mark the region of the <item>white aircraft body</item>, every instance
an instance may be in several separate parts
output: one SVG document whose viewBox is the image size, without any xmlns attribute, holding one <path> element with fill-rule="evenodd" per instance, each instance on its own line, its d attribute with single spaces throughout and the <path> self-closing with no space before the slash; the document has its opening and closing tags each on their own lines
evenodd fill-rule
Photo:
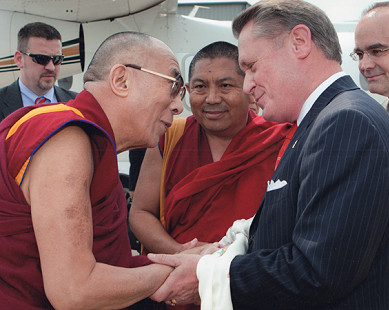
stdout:
<svg viewBox="0 0 389 310">
<path fill-rule="evenodd" d="M 54 26 L 62 34 L 64 60 L 61 69 L 59 78 L 74 76 L 73 83 L 71 89 L 75 91 L 82 91 L 82 73 L 89 63 L 94 53 L 102 41 L 113 33 L 124 31 L 137 31 L 147 33 L 164 41 L 174 52 L 179 61 L 184 76 L 188 75 L 186 71 L 193 56 L 200 48 L 212 42 L 221 40 L 236 43 L 231 30 L 230 22 L 216 21 L 189 17 L 176 14 L 178 0 L 65 0 L 61 1 L 51 0 L 37 0 L 33 1 L 17 0 L 0 0 L 0 30 L 2 41 L 0 48 L 0 88 L 14 81 L 19 76 L 19 70 L 13 62 L 13 55 L 16 49 L 18 30 L 28 22 L 41 21 Z M 185 114 L 190 115 L 190 108 L 185 100 L 184 105 Z"/>
<path fill-rule="evenodd" d="M 212 42 L 221 40 L 236 43 L 231 30 L 230 22 L 225 22 L 194 18 L 177 14 L 177 0 L 67 0 L 61 1 L 53 0 L 0 0 L 0 29 L 2 45 L 0 43 L 0 87 L 6 86 L 16 80 L 19 75 L 19 70 L 12 60 L 17 44 L 17 34 L 20 28 L 30 22 L 41 21 L 53 26 L 62 34 L 64 60 L 60 72 L 59 78 L 74 77 L 71 89 L 78 92 L 82 90 L 82 73 L 89 63 L 94 53 L 103 40 L 113 33 L 130 30 L 147 33 L 162 40 L 174 51 L 182 69 L 183 77 L 187 76 L 187 69 L 194 54 L 202 47 Z M 129 166 L 128 159 L 128 152 L 119 154 L 119 171 L 128 175 Z M 183 115 L 187 116 L 191 114 L 187 98 L 185 98 Z"/>
<path fill-rule="evenodd" d="M 177 0 L 36 0 L 32 1 L 24 0 L 0 0 L 0 31 L 1 35 L 0 54 L 0 88 L 13 82 L 19 76 L 19 70 L 13 61 L 13 55 L 16 49 L 18 30 L 29 22 L 41 21 L 53 25 L 62 34 L 64 60 L 59 78 L 68 78 L 72 83 L 71 89 L 75 91 L 82 91 L 82 73 L 89 63 L 95 51 L 103 40 L 113 33 L 130 30 L 147 33 L 164 41 L 174 52 L 180 64 L 183 75 L 187 79 L 187 71 L 193 55 L 202 47 L 212 42 L 223 40 L 236 44 L 237 42 L 232 33 L 230 21 L 218 21 L 186 16 L 177 14 Z M 352 76 L 356 83 L 363 89 L 367 91 L 367 86 L 358 70 L 358 64 L 350 59 L 349 54 L 354 49 L 354 29 L 360 14 L 373 1 L 367 0 L 341 0 L 337 1 L 309 0 L 324 10 L 330 17 L 334 23 L 339 36 L 343 52 L 343 70 Z M 119 170 L 124 173 L 128 173 L 128 157 L 127 152 L 119 156 Z M 184 102 L 184 117 L 191 114 L 187 96 Z M 382 96 L 373 95 L 380 102 L 384 101 Z M 354 11 L 354 16 L 347 15 L 350 11 Z"/>
</svg>

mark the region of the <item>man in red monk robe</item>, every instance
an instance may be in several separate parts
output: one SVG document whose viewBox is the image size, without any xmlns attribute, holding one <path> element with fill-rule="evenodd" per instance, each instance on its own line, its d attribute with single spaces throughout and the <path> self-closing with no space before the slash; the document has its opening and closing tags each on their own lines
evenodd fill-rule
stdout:
<svg viewBox="0 0 389 310">
<path fill-rule="evenodd" d="M 161 41 L 140 33 L 124 32 L 113 35 L 103 42 L 95 54 L 84 76 L 84 90 L 77 97 L 66 104 L 46 105 L 21 108 L 3 120 L 0 125 L 0 299 L 2 309 L 122 309 L 134 304 L 134 309 L 153 309 L 149 301 L 138 302 L 153 294 L 171 272 L 171 267 L 152 264 L 143 256 L 132 257 L 126 222 L 127 209 L 123 188 L 119 180 L 117 165 L 117 153 L 133 147 L 156 147 L 159 138 L 172 123 L 173 115 L 182 112 L 182 100 L 185 90 L 178 63 L 172 51 Z"/>
<path fill-rule="evenodd" d="M 175 119 L 172 126 L 160 140 L 159 147 L 147 150 L 142 166 L 130 213 L 130 227 L 147 251 L 157 253 L 175 253 L 184 250 L 192 239 L 197 238 L 199 243 L 219 241 L 235 220 L 253 217 L 266 190 L 266 183 L 273 174 L 277 155 L 290 126 L 286 124 L 277 124 L 265 121 L 262 117 L 249 110 L 249 96 L 243 93 L 244 74 L 239 67 L 237 46 L 226 42 L 215 42 L 205 47 L 196 54 L 190 65 L 188 90 L 190 94 L 190 102 L 193 115 L 185 119 Z M 191 305 L 185 309 L 197 309 L 199 306 Z M 166 302 L 174 306 L 174 300 Z"/>
</svg>

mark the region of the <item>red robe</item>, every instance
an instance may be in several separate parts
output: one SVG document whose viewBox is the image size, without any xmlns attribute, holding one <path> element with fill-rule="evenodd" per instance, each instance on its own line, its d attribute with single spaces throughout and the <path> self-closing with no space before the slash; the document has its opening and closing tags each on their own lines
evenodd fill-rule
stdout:
<svg viewBox="0 0 389 310">
<path fill-rule="evenodd" d="M 173 238 L 181 243 L 187 242 L 196 237 L 201 241 L 208 242 L 215 242 L 220 240 L 235 220 L 252 217 L 256 212 L 266 190 L 267 182 L 271 177 L 274 171 L 275 161 L 282 143 L 290 128 L 290 124 L 278 124 L 266 121 L 260 116 L 256 117 L 251 113 L 247 126 L 235 136 L 219 161 L 213 162 L 205 132 L 192 115 L 187 120 L 183 135 L 176 145 L 170 157 L 167 168 L 165 183 L 166 192 L 165 211 L 166 229 Z"/>
<path fill-rule="evenodd" d="M 188 242 L 195 237 L 204 242 L 218 242 L 236 219 L 249 218 L 256 213 L 267 187 L 267 181 L 271 179 L 275 166 L 277 156 L 285 137 L 290 129 L 290 124 L 281 124 L 265 121 L 262 116 L 258 116 L 250 112 L 247 126 L 233 138 L 220 160 L 214 163 L 205 132 L 193 116 L 189 117 L 186 122 L 184 132 L 171 153 L 166 170 L 165 185 L 165 191 L 166 197 L 164 209 L 164 216 L 168 233 L 176 240 L 181 243 Z M 183 306 L 167 307 L 168 309 L 183 310 L 198 310 L 199 306 L 192 304 Z M 164 139 L 161 138 L 160 145 L 163 154 Z"/>
<path fill-rule="evenodd" d="M 31 208 L 26 202 L 19 186 L 22 182 L 24 173 L 28 167 L 29 159 L 43 143 L 64 126 L 70 124 L 82 127 L 89 136 L 92 146 L 94 161 L 94 174 L 91 186 L 91 195 L 93 226 L 93 251 L 96 261 L 116 266 L 127 267 L 137 267 L 148 263 L 147 258 L 140 256 L 132 257 L 126 222 L 127 207 L 123 189 L 119 179 L 114 134 L 107 118 L 100 106 L 90 93 L 83 91 L 73 100 L 66 104 L 45 105 L 37 108 L 33 106 L 20 109 L 0 123 L 0 284 L 0 300 L 2 309 L 53 309 L 45 296 L 38 251 L 31 218 Z"/>
</svg>

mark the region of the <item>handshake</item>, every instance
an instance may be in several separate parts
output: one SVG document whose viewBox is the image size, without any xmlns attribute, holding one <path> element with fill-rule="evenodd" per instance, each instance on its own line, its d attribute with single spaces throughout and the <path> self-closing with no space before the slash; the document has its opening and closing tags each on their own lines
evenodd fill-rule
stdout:
<svg viewBox="0 0 389 310">
<path fill-rule="evenodd" d="M 165 301 L 168 305 L 174 306 L 177 304 L 201 304 L 201 310 L 232 309 L 231 295 L 229 281 L 229 269 L 231 262 L 236 255 L 241 255 L 247 253 L 248 241 L 248 232 L 253 218 L 246 220 L 238 220 L 234 224 L 227 232 L 226 236 L 218 243 L 208 244 L 201 244 L 195 239 L 185 244 L 182 252 L 173 255 L 165 254 L 148 254 L 148 258 L 155 263 L 173 267 L 172 271 L 160 288 L 150 298 L 159 302 Z"/>
</svg>

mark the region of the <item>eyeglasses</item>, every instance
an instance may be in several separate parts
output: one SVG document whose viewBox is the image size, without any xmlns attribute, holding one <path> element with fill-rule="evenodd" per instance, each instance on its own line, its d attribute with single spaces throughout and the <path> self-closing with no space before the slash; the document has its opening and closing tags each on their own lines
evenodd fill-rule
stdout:
<svg viewBox="0 0 389 310">
<path fill-rule="evenodd" d="M 173 82 L 170 92 L 171 96 L 171 98 L 175 98 L 179 95 L 181 100 L 183 100 L 185 96 L 186 92 L 186 89 L 184 85 L 184 81 L 181 75 L 179 73 L 176 78 L 159 73 L 156 72 L 151 70 L 146 69 L 136 65 L 130 64 L 125 64 L 124 66 L 133 68 L 142 71 L 161 77 L 169 80 Z"/>
<path fill-rule="evenodd" d="M 370 59 L 375 60 L 380 57 L 384 55 L 388 50 L 389 52 L 389 47 L 385 47 L 387 48 L 372 48 L 364 51 L 358 50 L 351 53 L 350 52 L 350 56 L 354 61 L 358 61 L 363 59 L 364 54 L 366 54 L 368 55 Z"/>
<path fill-rule="evenodd" d="M 58 55 L 50 56 L 42 54 L 36 54 L 20 51 L 23 54 L 31 57 L 34 62 L 41 65 L 45 66 L 52 60 L 54 65 L 58 65 L 61 64 L 64 58 L 64 55 Z"/>
</svg>

